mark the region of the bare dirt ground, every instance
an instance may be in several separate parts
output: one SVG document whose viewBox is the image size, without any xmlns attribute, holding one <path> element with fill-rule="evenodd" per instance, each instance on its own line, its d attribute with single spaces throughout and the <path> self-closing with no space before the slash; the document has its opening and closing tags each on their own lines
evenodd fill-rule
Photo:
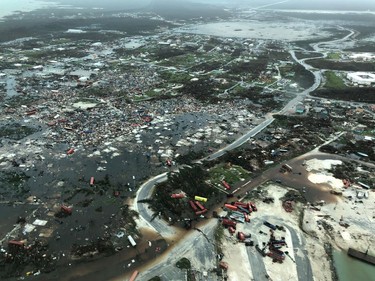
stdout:
<svg viewBox="0 0 375 281">
<path fill-rule="evenodd" d="M 289 189 L 272 183 L 263 185 L 262 189 L 267 190 L 268 196 L 273 197 L 275 202 L 267 204 L 259 200 L 255 201 L 259 211 L 251 213 L 251 224 L 237 224 L 237 230 L 252 234 L 252 239 L 260 244 L 268 240 L 267 236 L 259 235 L 259 229 L 267 233 L 267 228 L 261 225 L 264 219 L 274 223 L 287 226 L 287 230 L 284 234 L 288 245 L 283 251 L 288 251 L 292 259 L 287 257 L 283 264 L 273 263 L 271 259 L 267 257 L 263 258 L 266 274 L 274 280 L 299 280 L 296 265 L 293 261 L 297 255 L 303 255 L 304 249 L 309 259 L 312 271 L 313 280 L 332 280 L 331 263 L 331 257 L 326 253 L 325 244 L 330 244 L 339 249 L 346 250 L 350 247 L 363 251 L 375 243 L 373 221 L 375 214 L 374 193 L 363 189 L 358 186 L 354 186 L 344 189 L 342 181 L 333 177 L 328 171 L 333 165 L 341 165 L 341 160 L 325 160 L 311 159 L 306 162 L 306 181 L 318 184 L 324 183 L 327 189 L 343 192 L 342 196 L 337 196 L 335 202 L 329 203 L 322 202 L 321 206 L 304 205 L 300 203 L 296 204 L 293 213 L 287 213 L 282 206 L 282 198 Z M 255 271 L 249 262 L 249 257 L 244 244 L 237 241 L 236 237 L 229 234 L 228 230 L 225 230 L 225 238 L 223 244 L 225 259 L 229 266 L 228 274 L 229 280 L 245 280 L 245 275 L 252 280 Z M 291 237 L 289 229 L 294 230 L 303 246 L 299 249 L 295 248 L 297 243 Z M 369 198 L 357 199 L 357 191 L 367 193 Z"/>
</svg>

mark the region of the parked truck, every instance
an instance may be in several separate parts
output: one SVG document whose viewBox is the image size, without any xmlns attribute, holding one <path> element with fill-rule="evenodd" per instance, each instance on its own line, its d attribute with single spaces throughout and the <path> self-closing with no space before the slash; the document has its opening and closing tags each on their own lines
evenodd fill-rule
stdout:
<svg viewBox="0 0 375 281">
<path fill-rule="evenodd" d="M 235 228 L 237 223 L 235 221 L 228 219 L 224 218 L 222 221 L 222 225 L 226 227 L 230 227 L 231 226 Z"/>
<path fill-rule="evenodd" d="M 251 207 L 252 211 L 256 212 L 257 211 L 257 207 L 256 207 L 255 203 L 251 202 L 249 202 L 249 210 Z"/>
<path fill-rule="evenodd" d="M 280 262 L 282 262 L 285 258 L 285 253 L 282 251 L 278 249 L 270 249 L 270 250 L 267 254 L 267 255 L 276 260 Z"/>
<path fill-rule="evenodd" d="M 287 172 L 291 173 L 293 170 L 291 166 L 287 164 L 283 164 L 282 167 L 282 169 L 286 170 Z"/>
<path fill-rule="evenodd" d="M 277 229 L 275 225 L 272 224 L 267 221 L 263 221 L 265 222 L 263 224 L 268 227 L 272 229 L 272 230 L 276 230 Z"/>
</svg>

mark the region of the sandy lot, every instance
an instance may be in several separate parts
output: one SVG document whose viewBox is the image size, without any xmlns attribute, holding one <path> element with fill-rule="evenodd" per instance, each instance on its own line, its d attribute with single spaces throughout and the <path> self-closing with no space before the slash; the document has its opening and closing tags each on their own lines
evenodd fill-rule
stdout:
<svg viewBox="0 0 375 281">
<path fill-rule="evenodd" d="M 299 240 L 304 241 L 303 248 L 307 251 L 313 272 L 314 280 L 333 280 L 330 268 L 331 259 L 325 251 L 324 244 L 329 243 L 339 249 L 346 250 L 350 247 L 365 251 L 369 245 L 375 245 L 375 238 L 373 234 L 375 230 L 374 220 L 375 214 L 375 192 L 368 192 L 368 198 L 356 199 L 357 191 L 366 192 L 366 190 L 353 186 L 344 190 L 342 181 L 333 177 L 328 171 L 333 165 L 340 165 L 342 161 L 334 160 L 323 160 L 313 159 L 306 162 L 306 168 L 309 172 L 307 180 L 316 183 L 324 183 L 333 189 L 342 191 L 343 195 L 338 196 L 337 202 L 318 206 L 304 205 L 300 203 L 296 204 L 293 213 L 288 213 L 283 208 L 281 199 L 289 188 L 273 184 L 266 184 L 261 188 L 268 191 L 268 196 L 274 197 L 274 203 L 266 204 L 259 200 L 255 201 L 259 211 L 251 214 L 252 223 L 248 224 L 237 224 L 237 231 L 249 232 L 263 242 L 268 241 L 268 236 L 259 236 L 259 223 L 266 219 L 272 222 L 272 218 L 282 222 L 279 224 L 293 228 L 299 236 Z M 225 237 L 223 246 L 225 256 L 224 260 L 229 264 L 228 276 L 230 280 L 251 280 L 253 275 L 245 245 L 237 241 L 236 237 L 229 234 L 228 230 L 225 230 Z M 267 257 L 263 259 L 267 274 L 274 280 L 298 280 L 296 264 L 287 256 L 283 264 L 273 263 L 271 259 Z M 290 253 L 291 257 L 295 259 L 293 246 L 295 245 L 291 239 L 288 229 L 284 234 L 289 248 L 281 249 Z M 256 229 L 251 227 L 258 222 Z M 261 227 L 265 233 L 268 228 Z M 298 249 L 297 255 L 302 253 Z"/>
</svg>

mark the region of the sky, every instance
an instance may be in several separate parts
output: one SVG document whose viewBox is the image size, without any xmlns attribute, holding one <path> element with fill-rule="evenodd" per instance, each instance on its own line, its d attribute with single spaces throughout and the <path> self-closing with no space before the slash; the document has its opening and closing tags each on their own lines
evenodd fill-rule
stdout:
<svg viewBox="0 0 375 281">
<path fill-rule="evenodd" d="M 263 8 L 274 9 L 320 10 L 359 11 L 365 11 L 369 10 L 375 13 L 375 0 L 0 0 L 1 7 L 0 10 L 0 17 L 1 17 L 17 10 L 28 11 L 48 5 L 49 2 L 54 2 L 76 6 L 105 8 L 104 9 L 112 10 L 135 9 L 149 7 L 152 5 L 171 3 L 178 6 L 178 1 L 185 5 L 189 2 L 199 3 L 211 5 L 216 5 L 225 7 L 238 8 L 259 7 L 269 5 L 269 6 Z"/>
<path fill-rule="evenodd" d="M 338 10 L 361 11 L 370 10 L 375 12 L 375 0 L 55 0 L 64 3 L 76 5 L 100 6 L 108 8 L 138 8 L 147 6 L 151 3 L 155 4 L 168 2 L 172 2 L 175 4 L 179 2 L 186 4 L 188 1 L 197 3 L 201 3 L 215 5 L 235 7 L 256 7 L 271 4 L 280 3 L 275 5 L 269 6 L 269 8 L 286 9 L 298 9 L 321 10 Z"/>
</svg>

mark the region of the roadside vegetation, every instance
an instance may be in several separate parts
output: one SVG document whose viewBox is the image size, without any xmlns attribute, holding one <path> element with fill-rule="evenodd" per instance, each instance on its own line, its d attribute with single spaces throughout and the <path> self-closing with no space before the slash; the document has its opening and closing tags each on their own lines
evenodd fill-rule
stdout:
<svg viewBox="0 0 375 281">
<path fill-rule="evenodd" d="M 222 247 L 224 235 L 224 227 L 220 224 L 218 224 L 215 230 L 214 236 L 215 244 L 216 253 L 219 254 L 221 254 L 223 251 Z"/>
<path fill-rule="evenodd" d="M 223 198 L 223 195 L 215 188 L 213 188 L 206 182 L 209 177 L 209 173 L 199 165 L 196 165 L 182 168 L 176 173 L 170 173 L 166 182 L 161 183 L 156 186 L 152 197 L 148 200 L 143 201 L 149 203 L 154 212 L 154 217 L 160 215 L 172 223 L 180 222 L 182 218 L 196 219 L 196 215 L 190 207 L 189 200 L 194 200 L 195 195 L 203 197 L 208 199 L 208 202 L 202 203 L 207 209 Z M 185 198 L 172 198 L 171 195 L 181 193 L 187 194 Z"/>
<path fill-rule="evenodd" d="M 336 61 L 324 59 L 316 59 L 312 60 L 309 60 L 308 63 L 312 66 L 318 69 L 326 69 L 340 71 L 363 71 L 368 72 L 375 71 L 375 67 L 374 63 L 366 62 L 346 62 Z"/>
</svg>

